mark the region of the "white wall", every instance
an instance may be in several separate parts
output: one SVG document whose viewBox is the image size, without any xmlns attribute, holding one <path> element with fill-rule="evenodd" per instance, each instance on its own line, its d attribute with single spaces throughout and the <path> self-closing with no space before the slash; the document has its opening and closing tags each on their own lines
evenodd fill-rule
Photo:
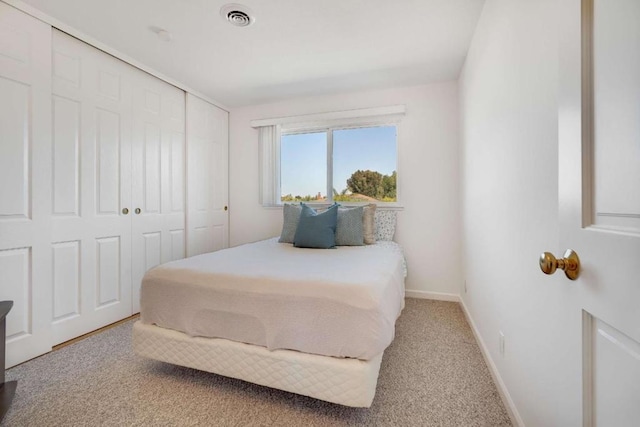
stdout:
<svg viewBox="0 0 640 427">
<path fill-rule="evenodd" d="M 462 220 L 464 249 L 463 253 L 468 292 L 461 291 L 462 298 L 524 424 L 528 426 L 580 426 L 580 363 L 573 358 L 579 348 L 579 336 L 572 336 L 581 313 L 568 313 L 570 291 L 562 274 L 547 277 L 538 270 L 538 255 L 544 251 L 557 252 L 566 248 L 559 248 L 558 193 L 558 113 L 557 96 L 558 66 L 556 1 L 504 0 L 489 0 L 485 5 L 460 79 Z M 505 354 L 500 356 L 498 334 L 501 329 L 505 335 Z"/>
<path fill-rule="evenodd" d="M 406 284 L 408 289 L 429 292 L 457 294 L 461 284 L 460 261 L 459 190 L 458 123 L 458 95 L 456 81 L 424 86 L 305 98 L 270 104 L 232 109 L 230 116 L 230 241 L 232 246 L 280 235 L 283 212 L 279 209 L 265 209 L 258 204 L 258 132 L 250 127 L 250 120 L 258 119 L 402 104 L 406 105 L 407 112 L 399 128 L 399 152 L 398 165 L 400 202 L 405 208 L 398 213 L 396 241 L 404 246 L 409 268 L 409 276 Z"/>
</svg>

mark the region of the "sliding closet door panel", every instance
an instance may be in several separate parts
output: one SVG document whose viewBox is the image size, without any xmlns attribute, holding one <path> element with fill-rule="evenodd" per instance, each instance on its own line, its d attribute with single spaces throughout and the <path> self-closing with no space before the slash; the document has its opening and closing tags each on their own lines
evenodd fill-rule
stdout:
<svg viewBox="0 0 640 427">
<path fill-rule="evenodd" d="M 190 94 L 187 94 L 187 150 L 188 154 L 187 167 L 188 210 L 187 219 L 187 255 L 191 256 L 221 249 L 228 247 L 228 113 Z"/>
<path fill-rule="evenodd" d="M 0 300 L 14 300 L 14 306 L 7 318 L 6 363 L 9 367 L 49 351 L 52 345 L 50 328 L 51 310 L 52 251 L 49 240 L 51 229 L 50 217 L 52 198 L 50 193 L 51 169 L 51 98 L 51 27 L 5 4 L 0 1 Z"/>
<path fill-rule="evenodd" d="M 185 218 L 184 185 L 185 92 L 165 82 L 159 80 L 141 71 L 136 71 L 133 101 L 132 180 L 132 278 L 133 282 L 132 309 L 134 313 L 139 311 L 140 286 L 142 278 L 147 271 L 155 266 L 172 260 L 184 258 L 185 254 L 183 241 Z"/>
<path fill-rule="evenodd" d="M 50 102 L 53 108 L 53 172 L 51 181 L 53 230 L 50 244 L 54 259 L 52 317 L 54 344 L 63 342 L 131 315 L 131 212 L 123 213 L 125 208 L 131 211 L 131 162 L 132 96 L 133 90 L 132 67 L 55 29 L 53 35 L 53 94 Z"/>
</svg>

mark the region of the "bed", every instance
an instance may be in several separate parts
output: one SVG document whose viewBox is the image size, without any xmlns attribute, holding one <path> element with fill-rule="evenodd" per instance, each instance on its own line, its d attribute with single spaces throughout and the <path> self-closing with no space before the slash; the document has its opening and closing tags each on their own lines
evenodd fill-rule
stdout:
<svg viewBox="0 0 640 427">
<path fill-rule="evenodd" d="M 404 306 L 404 279 L 406 268 L 400 247 L 395 242 L 379 242 L 373 245 L 353 247 L 342 246 L 326 250 L 298 248 L 271 239 L 168 263 L 150 270 L 143 279 L 141 293 L 141 316 L 134 326 L 133 344 L 136 354 L 149 358 L 211 372 L 348 406 L 369 407 L 373 400 L 383 353 L 394 337 L 396 320 Z"/>
</svg>

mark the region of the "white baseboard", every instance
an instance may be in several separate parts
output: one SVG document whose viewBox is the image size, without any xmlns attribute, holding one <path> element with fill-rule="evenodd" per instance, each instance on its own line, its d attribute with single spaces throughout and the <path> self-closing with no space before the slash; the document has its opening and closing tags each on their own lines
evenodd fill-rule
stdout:
<svg viewBox="0 0 640 427">
<path fill-rule="evenodd" d="M 508 390 L 499 373 L 487 347 L 484 342 L 462 298 L 459 298 L 460 305 L 477 341 L 495 384 L 508 413 L 514 426 L 525 427 L 525 425 L 508 391 Z"/>
<path fill-rule="evenodd" d="M 411 298 L 426 299 L 445 301 L 458 302 L 460 301 L 459 295 L 455 294 L 444 293 L 436 292 L 432 292 L 416 290 L 405 290 L 405 297 Z"/>
</svg>

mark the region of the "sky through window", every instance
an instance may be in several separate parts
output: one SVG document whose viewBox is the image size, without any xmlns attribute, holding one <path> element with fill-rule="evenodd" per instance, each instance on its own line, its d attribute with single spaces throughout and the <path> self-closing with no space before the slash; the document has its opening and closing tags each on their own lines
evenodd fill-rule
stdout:
<svg viewBox="0 0 640 427">
<path fill-rule="evenodd" d="M 381 126 L 362 128 L 333 130 L 333 187 L 339 195 L 347 189 L 347 181 L 356 170 L 370 170 L 389 176 L 396 170 L 396 126 Z M 323 198 L 327 196 L 327 132 L 315 132 L 302 134 L 283 135 L 281 139 L 281 194 L 301 197 L 310 196 L 315 197 L 320 193 Z"/>
</svg>

